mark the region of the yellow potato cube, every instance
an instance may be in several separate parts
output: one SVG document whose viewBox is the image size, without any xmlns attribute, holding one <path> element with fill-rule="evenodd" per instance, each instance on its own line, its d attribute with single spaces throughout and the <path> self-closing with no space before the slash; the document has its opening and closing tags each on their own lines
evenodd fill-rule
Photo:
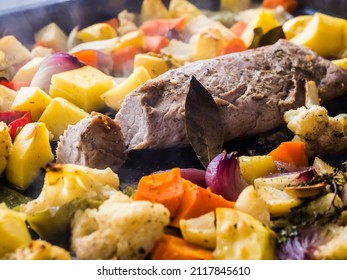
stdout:
<svg viewBox="0 0 347 280">
<path fill-rule="evenodd" d="M 291 39 L 303 31 L 308 23 L 312 18 L 312 15 L 300 15 L 302 16 L 297 16 L 290 19 L 283 23 L 283 31 L 285 34 L 287 40 Z"/>
<path fill-rule="evenodd" d="M 93 41 L 110 39 L 116 37 L 117 35 L 116 30 L 109 24 L 101 22 L 102 23 L 97 23 L 89 26 L 81 30 L 77 33 L 77 38 L 85 42 Z"/>
<path fill-rule="evenodd" d="M 25 223 L 25 215 L 16 211 L 9 209 L 3 202 L 0 205 L 0 256 L 0 260 L 5 254 L 13 252 L 18 248 L 26 246 L 31 242 L 31 237 Z"/>
<path fill-rule="evenodd" d="M 57 97 L 62 97 L 81 108 L 87 112 L 96 111 L 100 110 L 105 105 L 103 101 L 100 97 L 102 94 L 111 89 L 113 85 L 113 81 L 111 76 L 105 74 L 97 69 L 90 66 L 85 66 L 80 68 L 56 74 L 52 76 L 49 94 L 52 98 Z"/>
<path fill-rule="evenodd" d="M 193 60 L 200 60 L 213 58 L 219 56 L 223 47 L 225 46 L 225 40 L 222 38 L 213 34 L 208 32 L 204 32 L 204 33 L 198 35 L 198 36 L 193 54 Z"/>
<path fill-rule="evenodd" d="M 276 19 L 274 11 L 259 9 L 257 16 L 254 17 L 247 25 L 247 26 L 241 36 L 241 38 L 244 42 L 248 48 L 251 44 L 253 40 L 254 36 L 254 29 L 257 28 L 261 28 L 263 32 L 263 34 L 280 25 Z"/>
<path fill-rule="evenodd" d="M 53 160 L 54 158 L 50 145 L 49 137 L 49 133 L 45 124 L 37 122 L 38 123 L 30 123 L 25 125 L 15 138 L 10 155 L 9 154 L 5 175 L 8 181 L 20 189 L 26 189 L 37 177 L 40 173 L 40 169 Z"/>
<path fill-rule="evenodd" d="M 334 60 L 331 62 L 338 66 L 346 70 L 347 70 L 347 58 L 344 58 L 340 59 Z"/>
<path fill-rule="evenodd" d="M 136 68 L 135 68 L 134 72 L 123 82 L 102 95 L 101 98 L 105 101 L 106 105 L 113 109 L 117 111 L 119 110 L 127 94 L 129 93 L 147 81 L 151 79 L 151 77 L 147 70 L 141 66 Z"/>
<path fill-rule="evenodd" d="M 344 36 L 346 23 L 347 21 L 343 19 L 330 16 L 320 13 L 315 13 L 311 20 L 307 24 L 303 31 L 296 36 L 291 39 L 291 43 L 292 42 L 299 45 L 303 45 L 311 49 L 318 54 L 322 56 L 335 56 L 344 50 L 345 46 L 345 40 Z"/>
<path fill-rule="evenodd" d="M 240 168 L 241 173 L 248 184 L 253 184 L 254 180 L 257 178 L 262 177 L 276 171 L 276 167 L 274 162 L 271 156 L 266 155 L 262 156 L 241 156 L 238 158 L 239 162 Z"/>
<path fill-rule="evenodd" d="M 250 215 L 231 208 L 216 208 L 217 246 L 213 253 L 215 259 L 219 259 L 226 260 L 230 259 L 239 260 L 254 260 L 275 259 L 276 234 L 271 229 L 265 226 L 259 221 Z"/>
<path fill-rule="evenodd" d="M 250 185 L 245 188 L 240 194 L 237 199 L 235 203 L 234 209 L 247 213 L 251 215 L 255 218 L 262 222 L 265 226 L 270 226 L 270 214 L 268 210 L 268 207 L 266 203 L 260 196 L 256 191 L 253 185 Z"/>
<path fill-rule="evenodd" d="M 71 125 L 75 124 L 82 119 L 88 116 L 88 113 L 83 110 L 77 106 L 66 100 L 63 98 L 57 97 L 52 99 L 52 100 L 43 113 L 38 121 L 45 123 L 48 129 L 53 135 L 53 141 L 58 140 L 60 136 L 64 133 L 65 129 L 71 124 Z"/>
<path fill-rule="evenodd" d="M 185 240 L 193 244 L 209 249 L 215 249 L 216 243 L 216 236 L 215 215 L 215 211 L 210 211 L 212 212 L 207 213 L 196 218 L 186 219 L 181 219 L 179 224 L 182 235 Z"/>
<path fill-rule="evenodd" d="M 250 8 L 251 4 L 252 1 L 248 0 L 221 0 L 220 3 L 220 9 L 223 10 L 227 11 L 236 12 L 236 13 Z"/>
<path fill-rule="evenodd" d="M 162 1 L 163 0 L 144 0 L 141 7 L 140 18 L 141 22 L 144 22 L 148 20 L 155 19 L 165 19 L 170 18 L 170 14 L 169 14 L 168 10 Z"/>
<path fill-rule="evenodd" d="M 164 73 L 169 70 L 168 64 L 166 60 L 162 57 L 149 54 L 138 54 L 135 56 L 134 63 L 134 69 L 139 68 L 137 67 L 143 66 L 147 70 L 151 77 L 152 78 L 154 78 Z"/>
<path fill-rule="evenodd" d="M 8 36 L 3 36 L 0 40 L 0 51 L 4 53 L 6 59 L 10 65 L 21 65 L 27 62 L 31 59 L 31 55 L 29 49 L 22 44 L 16 37 L 11 35 L 6 35 Z"/>
<path fill-rule="evenodd" d="M 64 32 L 56 23 L 53 22 L 45 26 L 35 33 L 35 41 L 38 42 L 44 43 L 45 46 L 53 49 L 56 51 L 63 51 L 61 52 L 67 51 L 67 36 Z"/>
<path fill-rule="evenodd" d="M 290 213 L 291 209 L 295 207 L 300 205 L 303 201 L 299 199 L 291 196 L 284 191 L 273 187 L 263 186 L 256 190 L 260 197 L 264 200 L 268 207 L 269 213 L 273 216 L 280 216 L 285 215 Z"/>
<path fill-rule="evenodd" d="M 30 111 L 31 115 L 33 121 L 37 121 L 45 109 L 51 101 L 51 97 L 38 87 L 21 87 L 18 92 L 12 104 L 12 109 L 19 111 Z"/>
<path fill-rule="evenodd" d="M 132 46 L 138 47 L 145 48 L 145 37 L 144 33 L 140 30 L 135 30 L 137 31 L 134 31 L 127 33 L 121 37 L 120 38 L 116 45 L 109 51 L 116 51 L 119 49 L 127 47 Z"/>
<path fill-rule="evenodd" d="M 13 81 L 17 81 L 26 82 L 30 83 L 39 67 L 40 63 L 44 60 L 45 57 L 35 57 L 29 61 L 18 70 L 13 78 Z"/>
<path fill-rule="evenodd" d="M 171 0 L 169 6 L 169 13 L 172 18 L 176 18 L 183 17 L 187 18 L 188 21 L 201 14 L 202 12 L 196 6 L 192 4 L 187 0 Z"/>
</svg>

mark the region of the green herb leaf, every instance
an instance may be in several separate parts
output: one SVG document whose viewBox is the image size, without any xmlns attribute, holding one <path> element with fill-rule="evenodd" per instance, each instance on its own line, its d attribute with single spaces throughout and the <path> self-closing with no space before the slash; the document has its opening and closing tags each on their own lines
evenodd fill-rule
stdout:
<svg viewBox="0 0 347 280">
<path fill-rule="evenodd" d="M 220 153 L 221 153 L 224 140 L 224 135 L 218 108 L 212 96 L 206 88 L 193 76 L 190 82 L 190 87 L 186 98 L 185 107 L 185 123 L 187 136 L 190 143 L 200 161 L 206 169 L 211 160 Z"/>
</svg>

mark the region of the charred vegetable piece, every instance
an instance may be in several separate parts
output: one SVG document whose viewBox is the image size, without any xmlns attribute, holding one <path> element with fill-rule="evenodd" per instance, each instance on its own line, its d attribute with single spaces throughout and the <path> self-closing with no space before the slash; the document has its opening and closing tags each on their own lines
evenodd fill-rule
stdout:
<svg viewBox="0 0 347 280">
<path fill-rule="evenodd" d="M 71 260 L 71 256 L 69 252 L 62 248 L 58 246 L 53 245 L 43 240 L 32 240 L 28 246 L 18 248 L 17 250 L 11 253 L 5 255 L 3 259 L 8 260 Z"/>
</svg>

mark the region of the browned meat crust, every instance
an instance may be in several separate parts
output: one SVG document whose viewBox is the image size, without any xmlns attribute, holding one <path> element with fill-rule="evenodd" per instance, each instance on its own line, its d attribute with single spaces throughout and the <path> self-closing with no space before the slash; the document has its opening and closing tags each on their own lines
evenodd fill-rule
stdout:
<svg viewBox="0 0 347 280">
<path fill-rule="evenodd" d="M 103 114 L 92 111 L 91 115 L 82 120 L 75 125 L 70 125 L 61 137 L 57 147 L 56 153 L 57 163 L 69 163 L 78 164 L 94 168 L 102 169 L 108 167 L 110 167 L 115 170 L 123 164 L 127 158 L 127 153 L 125 150 L 125 145 L 120 126 L 113 120 L 109 117 Z"/>
<path fill-rule="evenodd" d="M 195 62 L 177 69 L 171 70 L 156 78 L 145 83 L 127 96 L 115 119 L 120 124 L 127 148 L 134 149 L 180 147 L 188 145 L 185 129 L 184 114 L 184 106 L 190 80 L 193 75 L 210 91 L 219 107 L 226 141 L 243 136 L 256 134 L 268 131 L 283 124 L 283 113 L 287 110 L 304 105 L 304 80 L 314 80 L 318 86 L 321 98 L 323 102 L 343 94 L 347 89 L 347 71 L 318 56 L 307 48 L 295 45 L 285 40 L 281 40 L 273 45 L 238 53 L 231 54 L 213 59 Z"/>
</svg>

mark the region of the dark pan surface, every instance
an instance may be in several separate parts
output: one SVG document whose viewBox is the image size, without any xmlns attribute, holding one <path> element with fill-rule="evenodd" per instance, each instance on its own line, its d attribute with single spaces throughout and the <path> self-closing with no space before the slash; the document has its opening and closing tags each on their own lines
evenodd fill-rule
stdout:
<svg viewBox="0 0 347 280">
<path fill-rule="evenodd" d="M 24 44 L 29 45 L 34 42 L 33 33 L 54 20 L 67 33 L 76 25 L 83 26 L 114 17 L 117 13 L 126 8 L 130 11 L 139 11 L 141 6 L 141 1 L 81 0 L 75 0 L 73 1 L 59 1 L 56 3 L 44 5 L 35 5 L 25 10 L 15 10 L 9 11 L 0 15 L 0 35 L 5 35 L 10 34 L 14 35 Z M 188 147 L 181 149 L 151 150 L 135 151 L 130 152 L 129 160 L 117 171 L 120 177 L 123 186 L 130 184 L 135 184 L 142 176 L 155 171 L 168 169 L 174 167 L 179 167 L 183 168 L 190 167 L 203 168 L 192 149 Z M 224 148 L 228 151 L 238 151 L 239 155 L 243 155 L 266 154 L 284 140 L 290 140 L 292 136 L 286 127 L 283 127 L 265 134 L 226 143 Z M 321 1 L 304 1 L 300 1 L 299 13 L 311 13 L 318 11 L 338 16 L 347 18 L 347 1 L 339 0 L 331 1 L 327 0 Z M 347 96 L 333 101 L 326 105 L 331 116 L 342 112 L 347 112 Z M 335 166 L 340 166 L 347 158 L 347 151 L 338 154 L 326 156 L 322 158 Z M 219 5 L 219 1 L 212 0 L 210 1 L 190 1 L 198 6 L 207 9 L 216 9 Z M 42 184 L 42 176 L 28 190 L 25 194 L 35 197 L 39 194 Z"/>
</svg>

